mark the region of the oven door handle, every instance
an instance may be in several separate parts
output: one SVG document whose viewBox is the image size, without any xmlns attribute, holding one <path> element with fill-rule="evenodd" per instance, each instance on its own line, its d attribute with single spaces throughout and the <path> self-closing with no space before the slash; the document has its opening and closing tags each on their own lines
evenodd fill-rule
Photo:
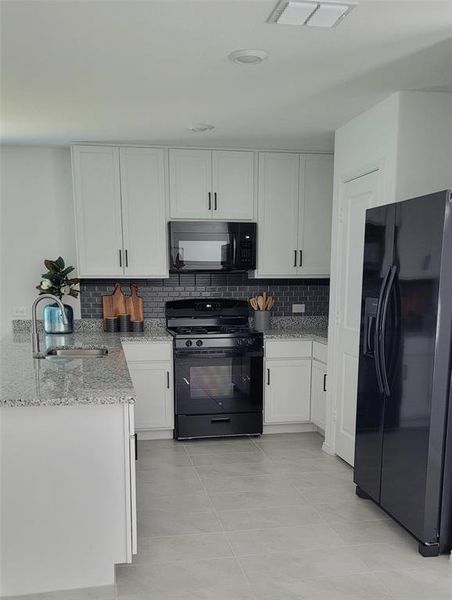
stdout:
<svg viewBox="0 0 452 600">
<path fill-rule="evenodd" d="M 220 423 L 229 422 L 231 421 L 231 417 L 212 417 L 211 419 L 211 423 Z"/>
<path fill-rule="evenodd" d="M 204 359 L 224 358 L 239 357 L 243 357 L 248 356 L 254 358 L 258 358 L 263 357 L 263 350 L 255 351 L 257 350 L 250 350 L 244 349 L 242 350 L 238 349 L 227 352 L 211 352 L 205 351 L 177 350 L 175 351 L 175 355 L 177 358 L 188 357 L 192 358 L 197 357 Z"/>
</svg>

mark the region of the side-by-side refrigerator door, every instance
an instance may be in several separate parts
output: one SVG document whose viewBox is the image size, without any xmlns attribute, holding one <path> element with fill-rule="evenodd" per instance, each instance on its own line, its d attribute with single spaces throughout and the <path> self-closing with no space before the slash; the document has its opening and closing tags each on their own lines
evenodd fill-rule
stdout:
<svg viewBox="0 0 452 600">
<path fill-rule="evenodd" d="M 383 383 L 386 392 L 380 505 L 420 540 L 429 543 L 434 543 L 437 534 L 440 497 L 441 457 L 444 431 L 430 429 L 435 400 L 432 394 L 434 384 L 435 346 L 437 342 L 438 305 L 445 204 L 445 195 L 433 194 L 429 196 L 405 201 L 396 205 L 395 244 L 393 272 L 386 296 L 386 312 L 382 318 Z M 430 517 L 430 526 L 426 528 L 426 517 Z M 433 457 L 431 444 L 438 451 Z M 427 495 L 431 495 L 431 500 L 426 502 Z M 436 481 L 436 492 L 432 487 Z"/>
<path fill-rule="evenodd" d="M 381 466 L 384 402 L 384 391 L 379 338 L 381 331 L 383 302 L 391 274 L 393 260 L 395 211 L 394 204 L 367 210 L 366 217 L 361 314 L 360 346 L 357 403 L 354 481 L 360 489 L 376 501 L 380 501 Z"/>
</svg>

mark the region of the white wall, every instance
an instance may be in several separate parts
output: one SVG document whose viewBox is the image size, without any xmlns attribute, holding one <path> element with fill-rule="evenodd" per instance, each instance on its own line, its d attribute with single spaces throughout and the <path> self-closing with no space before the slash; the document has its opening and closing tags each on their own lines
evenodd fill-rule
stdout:
<svg viewBox="0 0 452 600">
<path fill-rule="evenodd" d="M 399 135 L 397 165 L 397 182 L 396 197 L 398 201 L 446 189 L 452 188 L 452 94 L 436 92 L 400 92 L 399 97 Z"/>
<path fill-rule="evenodd" d="M 67 263 L 75 266 L 76 260 L 70 153 L 69 148 L 46 147 L 2 146 L 0 155 L 1 175 L 1 226 L 0 233 L 1 247 L 0 266 L 1 330 L 3 334 L 10 329 L 14 307 L 26 307 L 26 318 L 31 318 L 31 302 L 38 292 L 34 287 L 39 283 L 40 275 L 46 270 L 42 262 L 46 258 L 53 259 L 61 255 Z M 65 297 L 64 301 L 74 306 L 74 317 L 79 318 L 80 308 L 79 300 Z"/>
</svg>

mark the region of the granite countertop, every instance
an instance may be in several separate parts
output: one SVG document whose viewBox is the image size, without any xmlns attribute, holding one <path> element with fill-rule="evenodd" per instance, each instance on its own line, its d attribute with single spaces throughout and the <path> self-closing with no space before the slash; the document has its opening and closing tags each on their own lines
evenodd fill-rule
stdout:
<svg viewBox="0 0 452 600">
<path fill-rule="evenodd" d="M 118 334 L 90 333 L 85 332 L 68 335 L 40 335 L 41 351 L 60 346 L 80 347 L 99 346 L 108 348 L 108 353 L 105 357 L 35 359 L 32 357 L 30 333 L 13 334 L 3 339 L 1 345 L 1 391 L 0 398 L 1 406 L 60 406 L 98 404 L 121 404 L 134 402 L 135 394 Z"/>
<path fill-rule="evenodd" d="M 135 395 L 122 346 L 128 343 L 146 343 L 171 342 L 173 338 L 163 327 L 149 328 L 141 333 L 105 333 L 97 328 L 87 329 L 68 335 L 40 335 L 41 350 L 64 346 L 73 347 L 107 347 L 108 353 L 105 357 L 33 359 L 31 349 L 31 337 L 29 332 L 17 332 L 1 340 L 1 367 L 0 406 L 62 406 L 96 404 L 113 404 L 134 403 Z M 310 325 L 302 327 L 276 327 L 264 333 L 264 339 L 304 339 L 327 343 L 327 327 Z"/>
<path fill-rule="evenodd" d="M 327 344 L 328 340 L 328 329 L 323 327 L 322 328 L 316 327 L 305 327 L 299 328 L 295 327 L 281 328 L 277 327 L 264 332 L 264 339 L 299 339 L 312 341 L 316 341 L 320 343 Z"/>
</svg>

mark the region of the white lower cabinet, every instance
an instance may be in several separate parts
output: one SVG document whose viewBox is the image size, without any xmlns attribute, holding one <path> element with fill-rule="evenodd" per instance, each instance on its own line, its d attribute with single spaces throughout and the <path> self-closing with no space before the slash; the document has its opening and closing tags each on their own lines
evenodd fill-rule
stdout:
<svg viewBox="0 0 452 600">
<path fill-rule="evenodd" d="M 321 360 L 326 359 L 326 345 L 315 341 L 291 339 L 270 340 L 265 341 L 265 374 L 264 397 L 264 424 L 269 425 L 282 425 L 313 422 L 316 426 L 324 429 L 326 408 L 325 404 L 326 366 Z"/>
<path fill-rule="evenodd" d="M 325 430 L 326 408 L 326 377 L 327 375 L 326 364 L 313 359 L 312 363 L 311 392 L 311 421 L 316 425 L 323 430 Z"/>
<path fill-rule="evenodd" d="M 171 342 L 157 343 L 151 342 L 149 343 L 125 343 L 123 347 L 136 396 L 135 409 L 135 428 L 138 432 L 142 431 L 163 430 L 173 430 L 174 424 L 173 374 Z"/>
<path fill-rule="evenodd" d="M 277 424 L 310 421 L 310 402 L 311 358 L 292 359 L 271 359 L 266 362 L 266 372 L 267 378 L 265 392 L 265 423 Z"/>
</svg>

